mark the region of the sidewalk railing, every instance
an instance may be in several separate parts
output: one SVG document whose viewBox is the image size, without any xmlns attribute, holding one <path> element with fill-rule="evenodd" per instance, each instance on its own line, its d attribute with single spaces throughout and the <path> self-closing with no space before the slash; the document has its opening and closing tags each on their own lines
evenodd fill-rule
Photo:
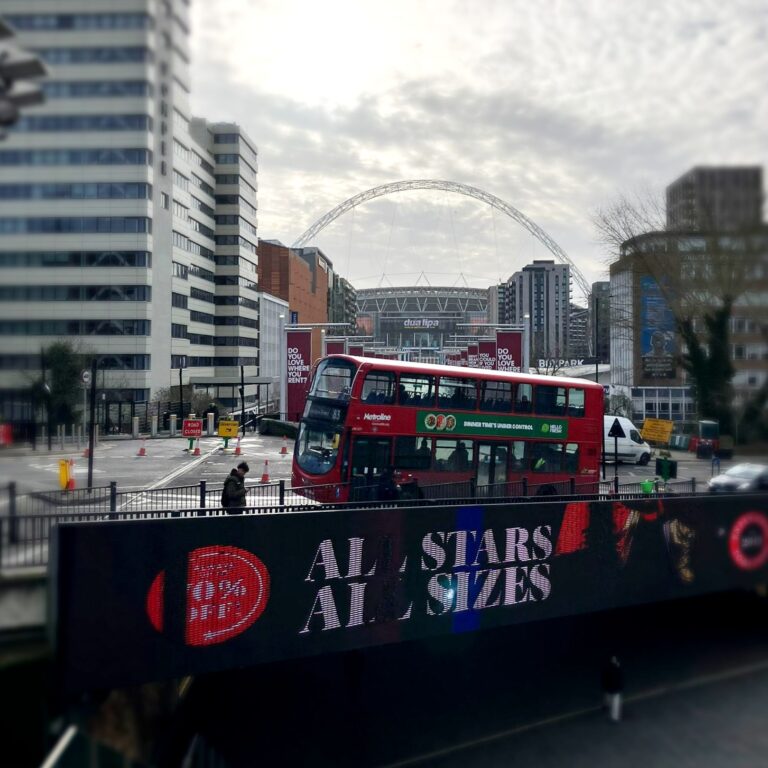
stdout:
<svg viewBox="0 0 768 768">
<path fill-rule="evenodd" d="M 0 568 L 42 566 L 47 563 L 48 545 L 53 527 L 60 523 L 169 518 L 224 515 L 221 500 L 222 484 L 209 485 L 204 480 L 195 485 L 131 491 L 118 491 L 116 483 L 90 490 L 54 491 L 17 495 L 15 483 L 9 483 L 5 496 L 0 498 Z M 398 498 L 383 501 L 378 498 L 378 485 L 355 486 L 349 502 L 336 501 L 339 484 L 292 488 L 283 480 L 247 486 L 246 514 L 268 514 L 303 511 L 314 508 L 336 509 L 366 507 L 428 505 L 436 503 L 458 504 L 481 500 L 490 502 L 511 501 L 550 501 L 562 499 L 614 498 L 621 500 L 695 494 L 697 489 L 696 479 L 671 483 L 653 482 L 650 493 L 647 483 L 621 483 L 573 477 L 560 482 L 536 483 L 527 478 L 490 485 L 477 485 L 474 480 L 423 486 L 404 484 Z"/>
</svg>

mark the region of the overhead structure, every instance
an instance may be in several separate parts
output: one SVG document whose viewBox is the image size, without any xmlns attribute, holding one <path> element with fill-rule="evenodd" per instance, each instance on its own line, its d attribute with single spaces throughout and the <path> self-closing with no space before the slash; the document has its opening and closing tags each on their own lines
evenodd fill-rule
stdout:
<svg viewBox="0 0 768 768">
<path fill-rule="evenodd" d="M 478 188 L 455 182 L 440 180 L 421 179 L 400 181 L 381 185 L 358 194 L 348 199 L 321 217 L 295 241 L 292 247 L 297 248 L 304 246 L 334 220 L 355 207 L 375 198 L 399 192 L 414 190 L 439 190 L 460 194 L 483 202 L 507 215 L 526 229 L 535 237 L 561 262 L 569 265 L 572 278 L 582 291 L 585 297 L 589 296 L 591 289 L 587 281 L 570 258 L 550 236 L 534 222 L 512 206 L 499 198 Z"/>
</svg>

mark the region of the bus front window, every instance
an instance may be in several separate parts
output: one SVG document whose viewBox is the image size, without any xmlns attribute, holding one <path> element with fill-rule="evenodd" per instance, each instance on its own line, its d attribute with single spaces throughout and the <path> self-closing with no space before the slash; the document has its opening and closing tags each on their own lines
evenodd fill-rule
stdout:
<svg viewBox="0 0 768 768">
<path fill-rule="evenodd" d="M 296 456 L 299 466 L 308 473 L 317 475 L 326 474 L 335 466 L 340 444 L 340 432 L 315 427 L 303 422 L 300 427 Z"/>
<path fill-rule="evenodd" d="M 356 367 L 353 363 L 343 360 L 330 358 L 323 361 L 319 364 L 312 383 L 309 396 L 314 397 L 332 399 L 348 399 L 351 389 L 352 382 Z"/>
</svg>

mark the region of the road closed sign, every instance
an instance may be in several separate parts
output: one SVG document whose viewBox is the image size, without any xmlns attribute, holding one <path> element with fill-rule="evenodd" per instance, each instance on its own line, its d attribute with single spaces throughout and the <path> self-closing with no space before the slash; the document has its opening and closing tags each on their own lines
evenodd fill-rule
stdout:
<svg viewBox="0 0 768 768">
<path fill-rule="evenodd" d="M 229 438 L 237 437 L 239 429 L 239 422 L 235 420 L 220 420 L 218 426 L 218 434 L 220 437 Z"/>
<path fill-rule="evenodd" d="M 203 423 L 202 420 L 196 419 L 183 419 L 182 432 L 183 437 L 192 438 L 198 438 L 202 436 Z"/>
</svg>

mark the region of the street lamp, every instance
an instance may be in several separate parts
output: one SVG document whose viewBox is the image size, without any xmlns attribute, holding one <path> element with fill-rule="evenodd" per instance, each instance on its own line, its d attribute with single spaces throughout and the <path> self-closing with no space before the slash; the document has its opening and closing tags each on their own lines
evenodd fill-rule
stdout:
<svg viewBox="0 0 768 768">
<path fill-rule="evenodd" d="M 287 381 L 287 347 L 285 314 L 279 314 L 280 327 L 279 354 L 280 366 L 279 375 L 280 407 L 280 421 L 286 421 Z"/>
<path fill-rule="evenodd" d="M 523 360 L 523 364 L 522 368 L 525 373 L 528 373 L 530 366 L 530 347 L 532 331 L 531 328 L 531 316 L 527 313 L 523 315 L 524 327 L 524 339 Z"/>
</svg>

